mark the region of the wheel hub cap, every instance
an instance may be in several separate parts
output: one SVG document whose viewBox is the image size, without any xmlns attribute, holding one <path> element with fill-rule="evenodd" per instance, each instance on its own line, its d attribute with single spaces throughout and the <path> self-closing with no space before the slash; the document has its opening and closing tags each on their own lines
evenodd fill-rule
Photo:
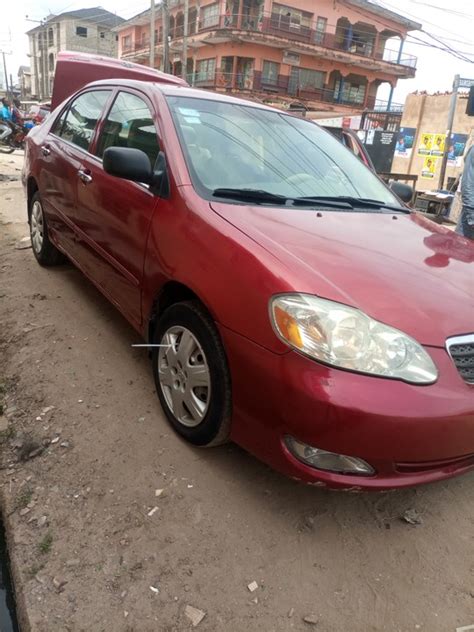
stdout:
<svg viewBox="0 0 474 632">
<path fill-rule="evenodd" d="M 30 223 L 30 233 L 33 250 L 38 254 L 41 250 L 43 242 L 44 227 L 43 214 L 42 208 L 40 202 L 36 201 L 33 205 L 31 214 Z"/>
<path fill-rule="evenodd" d="M 161 345 L 158 356 L 158 374 L 161 389 L 166 402 L 170 410 L 178 421 L 188 427 L 193 427 L 202 422 L 208 410 L 211 391 L 211 380 L 207 360 L 200 344 L 192 332 L 182 326 L 174 326 L 167 330 L 160 341 Z"/>
</svg>

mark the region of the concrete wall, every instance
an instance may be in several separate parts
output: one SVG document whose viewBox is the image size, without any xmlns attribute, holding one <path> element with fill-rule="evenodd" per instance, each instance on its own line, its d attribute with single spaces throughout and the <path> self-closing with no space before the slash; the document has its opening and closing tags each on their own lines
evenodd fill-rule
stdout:
<svg viewBox="0 0 474 632">
<path fill-rule="evenodd" d="M 438 188 L 440 168 L 442 157 L 437 158 L 435 175 L 433 179 L 421 178 L 424 160 L 424 155 L 418 155 L 418 149 L 423 133 L 446 134 L 447 120 L 451 95 L 432 95 L 410 94 L 407 98 L 401 123 L 401 127 L 411 127 L 417 130 L 413 149 L 410 158 L 406 158 L 395 156 L 392 165 L 392 173 L 409 173 L 418 176 L 417 190 L 434 190 Z M 453 126 L 453 133 L 469 135 L 470 131 L 474 128 L 474 118 L 466 115 L 467 93 L 459 93 L 457 100 L 457 104 Z M 458 177 L 463 167 L 450 166 L 448 162 L 446 172 L 445 185 L 448 177 Z"/>
</svg>

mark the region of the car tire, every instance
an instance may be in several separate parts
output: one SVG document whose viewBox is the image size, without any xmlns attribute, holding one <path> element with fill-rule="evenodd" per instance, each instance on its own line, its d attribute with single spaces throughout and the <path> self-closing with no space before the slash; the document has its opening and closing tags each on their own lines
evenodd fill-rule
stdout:
<svg viewBox="0 0 474 632">
<path fill-rule="evenodd" d="M 195 446 L 210 447 L 222 444 L 228 441 L 230 433 L 232 406 L 230 375 L 224 349 L 218 332 L 212 319 L 198 301 L 187 301 L 172 305 L 165 311 L 159 320 L 155 333 L 153 343 L 162 346 L 152 348 L 153 371 L 157 393 L 164 412 L 173 429 L 183 438 Z"/>
<path fill-rule="evenodd" d="M 55 266 L 65 262 L 66 258 L 52 243 L 49 238 L 48 228 L 46 218 L 44 212 L 40 194 L 37 191 L 32 197 L 29 208 L 29 216 L 30 236 L 33 253 L 39 264 L 46 267 Z"/>
</svg>

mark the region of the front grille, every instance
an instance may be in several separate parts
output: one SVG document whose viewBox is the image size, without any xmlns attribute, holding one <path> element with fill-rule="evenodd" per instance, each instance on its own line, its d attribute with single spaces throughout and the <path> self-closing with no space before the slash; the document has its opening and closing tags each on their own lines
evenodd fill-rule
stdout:
<svg viewBox="0 0 474 632">
<path fill-rule="evenodd" d="M 470 334 L 468 335 L 455 337 L 448 339 L 446 343 L 448 352 L 452 359 L 460 375 L 466 383 L 474 384 L 474 334 Z"/>
</svg>

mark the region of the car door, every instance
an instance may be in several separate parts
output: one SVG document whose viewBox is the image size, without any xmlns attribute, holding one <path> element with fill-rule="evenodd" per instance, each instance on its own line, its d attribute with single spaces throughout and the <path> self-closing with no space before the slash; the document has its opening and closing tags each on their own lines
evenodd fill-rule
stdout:
<svg viewBox="0 0 474 632">
<path fill-rule="evenodd" d="M 97 123 L 107 101 L 112 96 L 112 89 L 95 89 L 82 93 L 71 101 L 63 110 L 53 124 L 40 149 L 39 186 L 50 230 L 56 240 L 73 260 L 78 260 L 78 235 L 76 221 L 77 188 L 80 167 L 89 149 Z"/>
<path fill-rule="evenodd" d="M 76 221 L 84 236 L 82 245 L 81 260 L 87 272 L 95 277 L 105 292 L 131 322 L 138 327 L 141 322 L 141 286 L 145 253 L 150 224 L 155 209 L 160 202 L 159 198 L 151 193 L 148 186 L 114 177 L 103 170 L 102 157 L 105 150 L 112 146 L 136 148 L 145 151 L 153 167 L 159 152 L 159 143 L 151 104 L 143 94 L 131 90 L 119 89 L 116 94 L 99 132 L 94 155 L 84 155 L 80 166 L 81 178 L 77 193 Z"/>
</svg>

